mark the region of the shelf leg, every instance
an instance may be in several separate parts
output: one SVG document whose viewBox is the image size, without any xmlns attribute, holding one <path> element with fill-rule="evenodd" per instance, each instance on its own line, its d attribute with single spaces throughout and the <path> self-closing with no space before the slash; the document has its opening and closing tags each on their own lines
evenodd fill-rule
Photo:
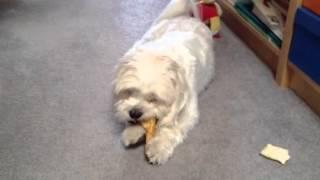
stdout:
<svg viewBox="0 0 320 180">
<path fill-rule="evenodd" d="M 303 0 L 291 0 L 288 13 L 287 18 L 285 25 L 284 32 L 283 31 L 284 36 L 282 46 L 280 51 L 279 58 L 276 75 L 276 80 L 280 87 L 287 88 L 289 83 L 288 72 L 288 59 L 290 48 L 291 43 L 294 29 L 294 25 L 295 15 L 297 10 L 301 5 Z"/>
</svg>

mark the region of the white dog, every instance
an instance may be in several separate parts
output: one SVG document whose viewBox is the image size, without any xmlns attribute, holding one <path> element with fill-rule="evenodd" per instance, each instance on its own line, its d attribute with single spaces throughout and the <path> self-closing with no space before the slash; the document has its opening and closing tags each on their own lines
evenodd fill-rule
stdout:
<svg viewBox="0 0 320 180">
<path fill-rule="evenodd" d="M 149 161 L 154 164 L 164 164 L 172 154 L 176 146 L 183 141 L 189 131 L 198 121 L 199 116 L 197 95 L 202 91 L 212 78 L 214 73 L 214 55 L 212 35 L 210 30 L 205 25 L 195 18 L 190 17 L 191 6 L 188 0 L 172 0 L 160 16 L 154 23 L 151 28 L 125 55 L 119 65 L 116 76 L 114 89 L 116 101 L 115 105 L 116 115 L 121 122 L 125 122 L 127 126 L 122 134 L 122 141 L 125 146 L 129 146 L 135 144 L 143 137 L 145 132 L 143 128 L 135 123 L 144 119 L 155 116 L 158 120 L 156 135 L 146 146 L 146 154 Z"/>
</svg>

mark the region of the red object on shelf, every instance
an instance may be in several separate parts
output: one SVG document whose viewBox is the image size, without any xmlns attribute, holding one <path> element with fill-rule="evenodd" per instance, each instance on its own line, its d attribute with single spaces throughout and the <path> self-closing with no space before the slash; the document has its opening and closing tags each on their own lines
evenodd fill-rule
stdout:
<svg viewBox="0 0 320 180">
<path fill-rule="evenodd" d="M 203 22 L 208 25 L 213 33 L 213 38 L 220 38 L 220 36 L 219 32 L 221 27 L 220 26 L 220 19 L 217 5 L 214 1 L 211 3 L 207 3 L 204 1 L 199 1 L 201 2 L 197 4 L 199 12 L 200 20 Z"/>
<path fill-rule="evenodd" d="M 199 5 L 198 3 L 199 13 L 200 11 L 200 16 L 201 20 L 205 22 L 209 21 L 210 18 L 214 17 L 219 16 L 217 9 L 218 8 L 214 5 L 216 4 L 204 4 L 200 3 Z"/>
<path fill-rule="evenodd" d="M 318 15 L 320 15 L 320 0 L 304 0 L 303 2 L 303 6 L 307 8 L 308 9 L 309 9 Z"/>
</svg>

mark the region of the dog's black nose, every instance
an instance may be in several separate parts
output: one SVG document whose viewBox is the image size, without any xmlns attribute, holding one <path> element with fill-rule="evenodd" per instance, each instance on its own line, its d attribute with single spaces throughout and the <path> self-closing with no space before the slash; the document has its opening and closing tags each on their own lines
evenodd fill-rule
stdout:
<svg viewBox="0 0 320 180">
<path fill-rule="evenodd" d="M 129 114 L 132 119 L 137 119 L 141 117 L 143 113 L 139 110 L 137 109 L 133 109 L 129 111 Z"/>
</svg>

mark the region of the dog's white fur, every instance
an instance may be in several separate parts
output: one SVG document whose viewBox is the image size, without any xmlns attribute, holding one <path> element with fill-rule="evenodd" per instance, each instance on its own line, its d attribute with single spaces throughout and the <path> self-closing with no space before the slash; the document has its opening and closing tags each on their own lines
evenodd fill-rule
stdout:
<svg viewBox="0 0 320 180">
<path fill-rule="evenodd" d="M 156 117 L 158 121 L 156 135 L 146 146 L 146 154 L 148 159 L 151 163 L 160 164 L 165 163 L 172 154 L 176 146 L 183 141 L 186 136 L 188 131 L 197 123 L 199 115 L 197 95 L 205 88 L 213 76 L 214 70 L 214 55 L 212 35 L 209 29 L 202 23 L 195 18 L 190 17 L 189 14 L 191 7 L 188 0 L 172 0 L 142 39 L 136 43 L 125 55 L 119 65 L 116 76 L 114 89 L 116 97 L 116 115 L 120 121 L 128 124 L 122 135 L 122 141 L 126 147 L 138 142 L 144 135 L 144 130 L 138 125 L 130 125 L 126 122 L 133 120 L 129 115 L 129 111 L 134 108 L 140 109 L 144 114 L 137 120 L 140 121 L 149 117 Z"/>
</svg>

